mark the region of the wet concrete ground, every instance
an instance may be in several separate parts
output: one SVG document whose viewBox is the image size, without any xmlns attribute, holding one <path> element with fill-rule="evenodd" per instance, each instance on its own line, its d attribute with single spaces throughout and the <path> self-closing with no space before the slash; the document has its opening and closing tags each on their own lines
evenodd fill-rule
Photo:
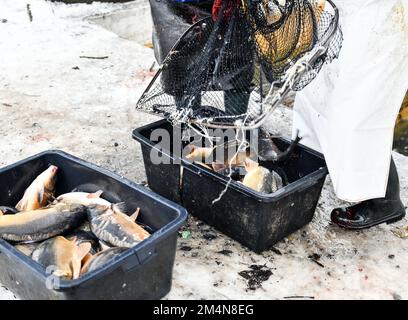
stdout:
<svg viewBox="0 0 408 320">
<path fill-rule="evenodd" d="M 1 58 L 0 73 L 0 167 L 48 149 L 60 149 L 116 172 L 139 183 L 146 179 L 139 145 L 131 137 L 132 129 L 151 122 L 157 118 L 138 113 L 134 109 L 137 99 L 153 75 L 150 69 L 154 61 L 153 52 L 137 42 L 122 38 L 89 20 L 89 16 L 102 15 L 131 8 L 138 3 L 118 4 L 67 5 L 36 0 L 30 1 L 33 21 L 29 20 L 25 4 L 11 0 L 3 0 L 0 5 L 0 54 Z M 401 239 L 392 232 L 396 227 L 408 226 L 407 218 L 393 225 L 382 225 L 365 231 L 351 232 L 339 229 L 329 222 L 330 209 L 340 204 L 333 194 L 331 183 L 328 177 L 313 222 L 277 244 L 274 248 L 259 255 L 251 252 L 234 241 L 194 218 L 190 218 L 183 230 L 190 236 L 184 238 L 180 235 L 174 270 L 172 290 L 165 299 L 280 299 L 298 297 L 308 299 L 408 299 L 408 284 L 405 280 L 408 272 L 408 239 Z M 269 124 L 270 128 L 289 136 L 292 115 L 290 109 L 283 107 L 276 111 Z M 408 205 L 408 158 L 394 154 L 401 178 L 403 202 Z M 0 299 L 15 299 L 14 295 L 0 284 Z M 79 56 L 108 56 L 104 59 L 86 59 Z"/>
</svg>

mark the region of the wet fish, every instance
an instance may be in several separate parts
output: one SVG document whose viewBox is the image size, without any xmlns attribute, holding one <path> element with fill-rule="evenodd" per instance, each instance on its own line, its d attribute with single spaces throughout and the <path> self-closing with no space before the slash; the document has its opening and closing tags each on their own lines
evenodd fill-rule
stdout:
<svg viewBox="0 0 408 320">
<path fill-rule="evenodd" d="M 27 256 L 31 257 L 32 254 L 34 250 L 38 247 L 39 243 L 28 243 L 24 244 L 19 244 L 15 245 L 15 248 Z"/>
<path fill-rule="evenodd" d="M 119 247 L 132 247 L 149 237 L 151 234 L 144 229 L 135 222 L 138 214 L 138 210 L 130 217 L 125 214 L 119 212 L 115 212 L 111 207 L 97 205 L 88 207 L 88 218 L 91 223 L 92 232 L 100 239 L 112 245 Z"/>
<path fill-rule="evenodd" d="M 56 174 L 58 170 L 58 167 L 52 165 L 37 177 L 26 190 L 22 199 L 17 203 L 16 208 L 20 211 L 29 211 L 38 209 L 46 206 L 53 197 L 56 179 Z"/>
<path fill-rule="evenodd" d="M 91 247 L 90 243 L 82 243 L 78 245 L 75 241 L 70 241 L 60 235 L 56 237 L 48 240 L 39 245 L 37 249 L 32 254 L 32 259 L 47 268 L 53 268 L 52 273 L 57 276 L 70 280 L 79 278 L 82 265 L 82 261 L 88 254 Z"/>
<path fill-rule="evenodd" d="M 47 239 L 77 227 L 86 219 L 86 207 L 78 204 L 67 204 L 61 203 L 46 208 L 33 211 L 27 211 L 14 215 L 6 215 L 0 216 L 0 238 L 13 241 L 21 242 L 46 240 Z"/>
<path fill-rule="evenodd" d="M 204 163 L 208 161 L 206 160 L 211 157 L 213 152 L 214 148 L 210 147 L 199 147 L 191 144 L 187 147 L 189 151 L 188 155 L 185 158 L 191 161 L 196 161 Z"/>
<path fill-rule="evenodd" d="M 12 207 L 4 206 L 0 206 L 0 216 L 8 214 L 15 214 L 19 212 L 16 208 Z"/>
<path fill-rule="evenodd" d="M 220 171 L 231 168 L 238 167 L 244 167 L 247 158 L 256 158 L 256 153 L 254 149 L 250 147 L 243 150 L 239 150 L 239 141 L 233 141 L 223 145 L 217 146 L 214 152 L 216 160 L 212 164 L 214 171 Z"/>
<path fill-rule="evenodd" d="M 224 157 L 224 162 L 216 161 L 212 163 L 212 167 L 214 171 L 219 171 L 227 169 L 230 167 L 236 167 L 243 166 L 245 161 L 250 154 L 247 152 L 238 152 L 238 153 L 227 156 L 226 154 Z"/>
<path fill-rule="evenodd" d="M 198 147 L 193 145 L 189 145 L 190 152 L 185 158 L 189 160 L 197 163 L 207 168 L 215 171 L 219 171 L 230 167 L 243 166 L 245 161 L 247 157 L 251 157 L 255 156 L 254 151 L 250 149 L 243 151 L 237 151 L 238 146 L 237 142 L 231 142 L 233 143 L 219 145 L 214 147 Z"/>
<path fill-rule="evenodd" d="M 100 190 L 94 193 L 78 192 L 73 192 L 64 194 L 59 196 L 56 200 L 57 203 L 64 203 L 73 204 L 71 203 L 81 204 L 87 207 L 94 205 L 111 206 L 114 211 L 119 213 L 123 213 L 126 211 L 126 207 L 124 203 L 117 203 L 112 205 L 112 203 L 100 197 L 104 191 Z"/>
<path fill-rule="evenodd" d="M 255 32 L 254 37 L 257 47 L 260 51 L 262 58 L 277 67 L 281 67 L 287 64 L 287 61 L 293 61 L 300 54 L 308 51 L 313 46 L 313 42 L 315 39 L 315 26 L 319 26 L 320 21 L 324 16 L 326 1 L 328 0 L 314 0 L 309 2 L 309 9 L 301 13 L 302 7 L 294 7 L 290 14 L 285 17 L 285 26 L 293 26 L 298 25 L 298 18 L 300 13 L 304 15 L 304 20 L 309 19 L 315 21 L 312 23 L 305 23 L 299 30 L 295 29 L 298 33 L 296 38 L 294 36 L 293 31 L 289 30 L 285 27 L 280 28 L 266 36 L 262 28 Z M 291 37 L 298 40 L 297 43 L 290 43 L 296 49 L 290 55 L 288 51 L 288 41 Z M 271 17 L 268 13 L 268 18 L 269 22 L 275 21 L 279 20 L 279 15 L 274 11 Z"/>
<path fill-rule="evenodd" d="M 81 275 L 82 275 L 88 272 L 91 272 L 103 266 L 113 260 L 117 257 L 124 252 L 128 250 L 128 248 L 124 247 L 115 247 L 113 248 L 109 248 L 105 250 L 98 253 L 85 263 L 81 271 Z"/>
<path fill-rule="evenodd" d="M 265 193 L 272 193 L 283 187 L 283 183 L 281 177 L 274 171 L 270 171 L 253 160 L 247 159 L 245 163 L 245 167 L 247 171 L 242 183 L 246 186 L 258 192 Z"/>
</svg>

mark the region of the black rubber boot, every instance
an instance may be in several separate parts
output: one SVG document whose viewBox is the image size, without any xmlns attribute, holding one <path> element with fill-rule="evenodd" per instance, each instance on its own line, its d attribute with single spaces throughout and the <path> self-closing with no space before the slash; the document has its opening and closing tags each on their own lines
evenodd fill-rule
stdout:
<svg viewBox="0 0 408 320">
<path fill-rule="evenodd" d="M 405 217 L 405 208 L 400 198 L 400 189 L 398 173 L 394 162 L 392 158 L 386 194 L 385 198 L 374 199 L 362 202 L 356 205 L 345 208 L 338 208 L 333 210 L 331 214 L 331 220 L 336 224 L 341 227 L 355 230 L 368 228 L 383 223 L 387 223 L 389 224 L 400 220 Z"/>
</svg>

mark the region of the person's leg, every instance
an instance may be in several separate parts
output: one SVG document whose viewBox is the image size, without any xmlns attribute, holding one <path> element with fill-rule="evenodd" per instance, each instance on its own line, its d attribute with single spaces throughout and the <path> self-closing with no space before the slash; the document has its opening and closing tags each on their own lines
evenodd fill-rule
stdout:
<svg viewBox="0 0 408 320">
<path fill-rule="evenodd" d="M 398 174 L 393 158 L 391 164 L 387 188 L 386 194 L 385 198 L 376 199 L 365 201 L 356 205 L 344 208 L 338 208 L 333 210 L 331 214 L 331 219 L 335 224 L 348 229 L 362 229 L 371 227 L 383 223 L 392 223 L 400 220 L 405 217 L 405 208 L 400 198 L 400 188 Z"/>
</svg>

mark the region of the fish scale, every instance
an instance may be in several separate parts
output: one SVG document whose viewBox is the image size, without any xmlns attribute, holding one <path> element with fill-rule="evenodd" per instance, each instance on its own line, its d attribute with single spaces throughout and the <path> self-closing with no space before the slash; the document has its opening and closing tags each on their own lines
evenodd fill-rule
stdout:
<svg viewBox="0 0 408 320">
<path fill-rule="evenodd" d="M 100 239 L 107 242 L 112 245 L 119 247 L 125 247 L 129 248 L 134 246 L 151 235 L 136 223 L 130 219 L 127 215 L 119 212 L 115 212 L 111 207 L 97 205 L 88 207 L 88 217 L 91 224 L 92 232 Z"/>
<path fill-rule="evenodd" d="M 16 208 L 21 211 L 29 211 L 38 209 L 44 207 L 53 196 L 55 185 L 56 179 L 56 175 L 58 167 L 51 165 L 48 169 L 41 173 L 30 185 L 25 191 L 22 199 L 17 203 Z"/>
</svg>

